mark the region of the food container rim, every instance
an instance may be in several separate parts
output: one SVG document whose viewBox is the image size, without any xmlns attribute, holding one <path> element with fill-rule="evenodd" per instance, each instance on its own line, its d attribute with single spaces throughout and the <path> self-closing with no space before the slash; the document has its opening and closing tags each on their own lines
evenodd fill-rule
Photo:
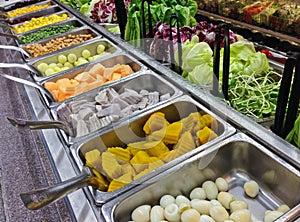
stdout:
<svg viewBox="0 0 300 222">
<path fill-rule="evenodd" d="M 140 114 L 141 113 L 153 108 L 158 105 L 163 104 L 171 99 L 173 99 L 182 95 L 183 95 L 183 91 L 182 91 L 174 85 L 165 80 L 165 78 L 151 70 L 144 70 L 139 73 L 139 75 L 129 75 L 128 78 L 123 81 L 116 82 L 112 82 L 112 84 L 108 86 L 104 85 L 101 89 L 97 88 L 87 92 L 86 94 L 82 94 L 75 98 L 71 100 L 62 103 L 68 104 L 74 101 L 76 101 L 81 100 L 96 94 L 100 91 L 109 88 L 113 88 L 121 84 L 132 81 L 135 81 L 135 79 L 140 77 L 142 78 L 145 76 L 152 76 L 167 85 L 174 90 L 174 94 L 168 100 L 162 101 L 157 104 L 150 107 L 134 113 L 129 116 L 128 117 L 128 118 L 133 117 Z M 81 140 L 86 140 L 87 135 L 79 137 L 72 137 L 68 136 L 65 132 L 61 131 L 58 131 L 63 135 L 61 135 L 63 139 L 67 146 L 70 146 L 75 143 L 80 143 Z M 57 113 L 58 106 L 54 106 L 50 110 L 51 115 L 54 120 L 59 120 Z M 105 129 L 110 128 L 112 127 L 108 125 L 99 129 L 88 134 L 90 136 L 89 137 L 94 134 L 96 134 L 103 130 L 107 130 Z M 121 124 L 122 119 L 117 122 Z"/>
<path fill-rule="evenodd" d="M 79 156 L 79 151 L 84 144 L 90 141 L 109 132 L 114 128 L 119 128 L 126 125 L 128 122 L 132 122 L 142 117 L 155 112 L 170 105 L 174 104 L 178 102 L 189 102 L 195 105 L 199 109 L 203 111 L 208 114 L 212 115 L 224 128 L 224 132 L 214 139 L 200 146 L 189 152 L 182 155 L 174 160 L 163 165 L 155 170 L 136 180 L 134 184 L 131 183 L 115 191 L 111 192 L 102 192 L 98 190 L 94 190 L 93 192 L 96 205 L 100 205 L 129 190 L 130 190 L 137 185 L 147 181 L 154 176 L 159 174 L 164 171 L 177 164 L 180 164 L 183 160 L 187 159 L 204 150 L 232 135 L 236 132 L 235 128 L 208 109 L 187 95 L 183 95 L 172 100 L 155 107 L 128 119 L 127 121 L 121 121 L 112 126 L 92 135 L 87 135 L 85 139 L 71 145 L 70 148 L 71 154 L 79 169 L 82 169 L 83 164 Z"/>
<path fill-rule="evenodd" d="M 265 147 L 254 140 L 242 132 L 239 132 L 219 142 L 214 144 L 207 149 L 195 155 L 190 158 L 185 160 L 181 163 L 172 167 L 157 175 L 151 178 L 145 183 L 138 185 L 134 187 L 129 191 L 124 192 L 115 198 L 108 201 L 101 206 L 101 211 L 104 217 L 107 222 L 114 222 L 113 218 L 113 214 L 118 205 L 124 201 L 134 193 L 146 188 L 159 181 L 162 177 L 167 176 L 179 170 L 183 167 L 198 160 L 203 157 L 212 153 L 220 149 L 224 146 L 233 142 L 244 142 L 249 143 L 253 145 L 258 149 L 266 154 L 273 159 L 286 167 L 290 171 L 300 177 L 300 171 L 298 170 L 283 159 L 269 150 Z M 298 204 L 288 212 L 276 220 L 277 221 L 287 222 L 291 219 L 285 215 L 290 214 L 295 211 L 300 212 L 300 204 Z"/>
<path fill-rule="evenodd" d="M 62 10 L 63 10 L 63 8 L 55 2 L 50 0 L 45 0 L 47 1 L 38 2 L 34 4 L 28 5 L 21 8 L 25 8 L 35 5 L 44 5 L 48 3 L 52 3 L 51 4 L 49 7 L 40 9 L 39 10 L 35 10 L 24 14 L 19 15 L 9 18 L 9 21 L 13 22 L 15 19 L 19 19 L 20 18 L 25 17 L 32 13 L 37 13 L 42 11 L 45 10 L 52 8 L 58 7 L 59 8 Z M 8 11 L 6 13 L 12 12 L 16 10 L 15 8 L 14 10 Z M 19 22 L 18 24 L 20 24 Z"/>
<path fill-rule="evenodd" d="M 100 90 L 104 87 L 106 87 L 110 86 L 114 83 L 124 81 L 131 76 L 135 76 L 138 75 L 145 70 L 147 70 L 147 67 L 146 67 L 139 61 L 135 58 L 121 51 L 121 52 L 111 55 L 106 56 L 108 57 L 103 58 L 100 60 L 95 61 L 88 64 L 83 64 L 85 65 L 78 67 L 74 67 L 76 68 L 71 71 L 73 72 L 80 69 L 84 68 L 88 66 L 112 59 L 115 57 L 123 56 L 126 57 L 137 64 L 142 68 L 136 72 L 135 72 L 130 75 L 106 84 L 97 88 L 95 88 Z M 78 95 L 68 99 L 61 102 L 53 102 L 49 101 L 47 97 L 43 94 L 41 92 L 44 101 L 48 107 L 49 109 L 54 108 L 65 102 L 71 101 L 71 100 L 76 98 L 81 95 L 86 95 L 89 91 L 86 92 Z M 48 78 L 46 78 L 41 81 L 37 81 L 37 84 L 43 87 L 44 83 L 53 79 L 57 77 L 60 77 L 72 72 L 66 72 L 69 70 L 65 70 L 58 75 L 53 75 Z M 80 44 L 76 45 L 79 46 L 79 45 Z"/>
<path fill-rule="evenodd" d="M 78 44 L 70 46 L 54 52 L 52 53 L 46 54 L 44 55 L 28 61 L 28 64 L 35 66 L 35 64 L 41 61 L 42 60 L 47 59 L 51 57 L 56 56 L 59 54 L 76 49 L 76 48 L 88 45 L 93 44 L 97 42 L 104 42 L 108 44 L 112 47 L 116 49 L 117 50 L 109 55 L 105 56 L 100 59 L 96 60 L 99 61 L 101 61 L 106 59 L 112 56 L 114 56 L 121 52 L 122 51 L 121 48 L 118 47 L 112 42 L 108 39 L 104 37 L 100 36 L 102 37 L 96 37 L 94 38 Z M 49 79 L 49 77 L 59 76 L 61 74 L 75 70 L 77 70 L 73 68 L 80 68 L 83 66 L 78 66 L 67 70 L 64 72 L 59 72 L 59 73 L 48 76 L 36 76 L 38 75 L 34 74 L 34 79 L 39 82 L 43 82 L 48 80 L 46 79 Z"/>
<path fill-rule="evenodd" d="M 74 45 L 70 46 L 71 47 L 79 46 L 85 44 L 90 41 L 96 38 L 100 39 L 104 37 L 101 35 L 100 35 L 92 29 L 88 28 L 90 27 L 82 26 L 84 27 L 79 27 L 78 29 L 70 30 L 70 32 L 63 33 L 54 37 L 55 38 L 49 38 L 45 39 L 32 43 L 27 44 L 27 45 L 34 44 L 39 44 L 50 41 L 52 39 L 60 38 L 66 35 L 70 35 L 75 33 L 77 34 L 81 34 L 80 32 L 86 31 L 86 30 L 91 34 L 95 36 L 94 38 Z M 26 62 L 29 63 L 34 63 L 36 59 L 37 60 L 43 59 L 44 57 L 53 55 L 61 52 L 62 51 L 69 49 L 69 47 L 67 47 L 50 53 L 44 54 L 44 55 L 32 58 L 26 58 Z M 38 79 L 35 81 L 39 81 Z M 24 46 L 26 45 L 21 45 Z"/>
<path fill-rule="evenodd" d="M 75 17 L 72 17 L 72 18 L 65 20 L 46 26 L 40 27 L 36 29 L 32 30 L 29 31 L 24 34 L 16 34 L 16 39 L 17 37 L 18 41 L 16 41 L 18 46 L 20 47 L 36 43 L 42 42 L 46 40 L 51 40 L 49 39 L 55 38 L 70 32 L 73 31 L 84 28 L 86 29 L 90 27 L 86 25 L 80 20 Z M 77 22 L 81 25 L 78 27 L 77 27 L 74 29 L 64 33 L 61 33 L 57 35 L 42 39 L 35 42 L 27 43 L 28 44 L 23 44 L 19 42 L 19 37 L 23 35 L 29 35 L 33 33 L 42 29 L 42 28 L 54 26 L 59 25 L 69 25 L 64 23 L 70 23 L 74 22 Z M 31 61 L 33 59 L 27 58 L 25 59 Z"/>
</svg>

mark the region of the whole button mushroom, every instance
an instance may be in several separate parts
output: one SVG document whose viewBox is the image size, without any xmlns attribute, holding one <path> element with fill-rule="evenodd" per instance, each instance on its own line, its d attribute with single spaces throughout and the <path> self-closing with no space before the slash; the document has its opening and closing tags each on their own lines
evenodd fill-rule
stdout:
<svg viewBox="0 0 300 222">
<path fill-rule="evenodd" d="M 154 205 L 151 209 L 150 214 L 150 221 L 153 222 L 159 222 L 165 219 L 164 216 L 164 210 L 161 206 L 157 205 L 155 207 Z"/>
<path fill-rule="evenodd" d="M 205 181 L 202 185 L 202 187 L 204 190 L 206 194 L 207 199 L 212 200 L 212 199 L 216 199 L 218 194 L 218 190 L 216 184 L 212 181 Z"/>
<path fill-rule="evenodd" d="M 165 207 L 164 211 L 164 215 L 166 219 L 170 222 L 179 222 L 180 220 L 180 215 L 179 213 L 177 204 L 173 203 L 174 204 L 171 204 Z"/>
<path fill-rule="evenodd" d="M 240 210 L 235 211 L 230 215 L 230 219 L 237 222 L 251 222 L 251 214 L 249 210 L 247 209 L 242 209 Z"/>
<path fill-rule="evenodd" d="M 245 192 L 248 196 L 253 198 L 257 196 L 259 192 L 259 187 L 257 183 L 253 180 L 249 180 L 251 181 L 247 181 L 244 185 L 244 190 Z"/>
<path fill-rule="evenodd" d="M 248 209 L 248 205 L 245 201 L 239 200 L 235 200 L 231 202 L 230 205 L 230 212 L 233 213 L 235 211 L 243 209 Z"/>
<path fill-rule="evenodd" d="M 213 206 L 210 201 L 206 200 L 193 199 L 191 202 L 191 206 L 192 208 L 197 210 L 201 215 L 204 214 L 209 215 L 210 208 Z"/>
<path fill-rule="evenodd" d="M 148 222 L 150 218 L 150 212 L 151 206 L 149 205 L 142 205 L 138 207 L 132 212 L 132 213 L 131 217 L 133 221 L 138 222 Z"/>
<path fill-rule="evenodd" d="M 199 222 L 200 217 L 200 213 L 197 210 L 193 209 L 189 209 L 185 211 L 181 214 L 181 221 L 184 222 Z"/>
<path fill-rule="evenodd" d="M 206 198 L 206 194 L 203 188 L 199 187 L 197 187 L 193 189 L 190 194 L 190 198 L 191 200 L 196 199 L 205 200 Z"/>
<path fill-rule="evenodd" d="M 229 215 L 227 211 L 224 207 L 220 206 L 212 206 L 210 209 L 210 216 L 217 222 L 223 222 L 225 220 L 229 219 Z"/>
<path fill-rule="evenodd" d="M 228 191 L 229 187 L 228 183 L 227 182 L 224 178 L 220 177 L 218 177 L 215 181 L 215 183 L 219 191 Z"/>
<path fill-rule="evenodd" d="M 160 206 L 164 208 L 171 204 L 175 203 L 175 197 L 171 196 L 173 195 L 165 194 L 167 195 L 163 195 L 160 199 Z"/>
<path fill-rule="evenodd" d="M 278 218 L 282 215 L 283 215 L 283 212 L 277 211 L 266 211 L 265 213 L 264 222 L 272 222 Z"/>
<path fill-rule="evenodd" d="M 235 197 L 231 194 L 227 192 L 222 191 L 218 194 L 217 198 L 218 200 L 222 205 L 223 206 L 227 209 L 231 208 L 230 207 L 230 203 L 235 200 Z"/>
<path fill-rule="evenodd" d="M 215 222 L 215 220 L 209 216 L 207 215 L 201 215 L 200 218 L 199 222 Z"/>
<path fill-rule="evenodd" d="M 288 206 L 285 204 L 282 205 L 277 208 L 277 212 L 278 211 L 285 213 L 290 210 L 289 206 Z"/>
</svg>

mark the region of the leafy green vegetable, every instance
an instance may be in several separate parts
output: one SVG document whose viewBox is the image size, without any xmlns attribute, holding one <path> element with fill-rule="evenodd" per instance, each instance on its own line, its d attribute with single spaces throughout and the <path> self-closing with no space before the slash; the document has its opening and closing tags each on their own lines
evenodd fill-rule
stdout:
<svg viewBox="0 0 300 222">
<path fill-rule="evenodd" d="M 211 85 L 213 81 L 213 67 L 208 63 L 202 63 L 202 64 L 195 66 L 195 68 L 188 74 L 187 79 L 192 83 L 194 83 L 200 85 Z"/>
<path fill-rule="evenodd" d="M 86 4 L 81 5 L 80 10 L 79 10 L 81 14 L 85 15 L 88 11 L 89 9 L 89 3 L 84 3 Z"/>
<path fill-rule="evenodd" d="M 260 52 L 256 52 L 248 57 L 248 61 L 247 59 L 244 70 L 247 73 L 255 72 L 257 76 L 258 75 L 261 75 L 265 73 L 270 69 L 269 63 L 266 54 Z"/>
<path fill-rule="evenodd" d="M 292 129 L 288 135 L 287 134 L 286 140 L 297 147 L 300 148 L 300 114 L 295 122 L 293 129 Z"/>
<path fill-rule="evenodd" d="M 179 19 L 179 27 L 186 26 L 193 26 L 197 23 L 194 17 L 197 11 L 197 3 L 193 0 L 158 0 L 156 1 L 152 1 L 152 4 L 150 5 L 150 9 L 152 21 L 152 25 L 156 25 L 159 20 L 163 23 L 170 24 L 170 17 L 173 13 L 177 15 Z M 124 39 L 127 41 L 138 40 L 133 37 L 139 37 L 140 39 L 141 34 L 136 33 L 138 29 L 140 32 L 142 25 L 141 11 L 142 7 L 142 1 L 132 0 L 128 10 L 127 24 L 126 26 Z M 148 3 L 144 1 L 145 24 L 145 29 L 149 31 L 148 16 Z M 129 32 L 135 32 L 135 34 L 130 35 Z M 138 11 L 140 16 L 134 13 Z"/>
</svg>

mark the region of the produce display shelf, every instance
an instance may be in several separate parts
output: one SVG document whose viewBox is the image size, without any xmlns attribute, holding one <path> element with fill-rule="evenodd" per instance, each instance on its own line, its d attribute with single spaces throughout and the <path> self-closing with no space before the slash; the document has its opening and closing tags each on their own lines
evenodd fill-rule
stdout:
<svg viewBox="0 0 300 222">
<path fill-rule="evenodd" d="M 79 13 L 67 7 L 63 7 L 82 22 L 91 27 L 98 33 L 113 43 L 122 50 L 122 53 L 134 58 L 141 64 L 146 67 L 144 70 L 149 70 L 158 74 L 181 91 L 184 95 L 191 98 L 228 124 L 238 132 L 242 132 L 251 138 L 256 143 L 265 147 L 269 153 L 274 153 L 298 170 L 300 170 L 300 150 L 290 144 L 273 133 L 268 129 L 262 126 L 245 116 L 235 110 L 222 101 L 217 99 L 208 91 L 191 83 L 170 69 L 134 47 L 117 36 L 111 33 L 99 24 L 96 24 Z M 46 171 L 53 170 L 56 181 L 50 181 L 52 183 L 64 181 L 79 174 L 81 170 L 75 155 L 62 137 L 60 131 L 51 129 L 53 130 L 40 130 L 38 134 L 42 142 L 42 148 L 46 153 L 46 160 L 40 160 L 50 162 L 51 169 L 43 169 Z M 101 204 L 96 204 L 93 198 L 95 191 L 90 187 L 86 187 L 70 194 L 65 199 L 67 207 L 60 210 L 64 213 L 69 214 L 66 220 L 83 222 L 86 221 L 106 221 L 102 215 L 103 211 Z M 39 120 L 49 120 L 53 119 L 52 115 L 39 91 L 33 87 L 23 86 L 21 93 L 25 98 L 22 102 L 32 108 L 27 116 Z M 20 77 L 21 75 L 17 69 L 10 69 L 12 74 Z M 300 43 L 291 38 L 287 38 L 291 44 L 296 45 Z M 15 54 L 11 53 L 8 61 L 13 58 Z M 265 33 L 271 36 L 273 32 L 269 31 Z M 264 30 L 255 29 L 258 33 Z M 13 44 L 13 42 L 6 42 L 6 44 Z M 30 79 L 29 74 L 25 79 Z M 55 0 L 56 4 L 62 4 Z M 246 28 L 252 29 L 252 25 Z M 273 35 L 280 38 L 276 33 Z M 11 100 L 17 99 L 13 96 Z M 39 188 L 37 184 L 34 188 Z M 210 146 L 206 147 L 209 151 Z M 243 25 L 237 23 L 234 25 Z M 30 150 L 31 147 L 25 147 Z M 25 207 L 22 206 L 23 212 Z M 34 215 L 35 211 L 30 214 Z M 232 136 L 228 135 L 229 139 Z"/>
<path fill-rule="evenodd" d="M 280 49 L 285 52 L 292 51 L 299 51 L 300 45 L 300 39 L 296 37 L 281 33 L 268 29 L 254 25 L 239 21 L 226 17 L 209 12 L 202 10 L 198 10 L 196 17 L 201 20 L 204 16 L 205 17 L 212 21 L 223 22 L 224 22 L 231 25 L 235 30 L 236 28 L 238 33 L 239 29 L 243 29 L 244 33 L 242 34 L 246 34 L 249 36 L 244 36 L 245 38 L 249 38 L 253 41 L 259 41 L 265 44 L 269 44 L 275 48 Z M 264 35 L 273 41 L 269 42 L 263 42 L 263 38 L 261 37 Z M 258 38 L 255 35 L 257 34 Z"/>
</svg>

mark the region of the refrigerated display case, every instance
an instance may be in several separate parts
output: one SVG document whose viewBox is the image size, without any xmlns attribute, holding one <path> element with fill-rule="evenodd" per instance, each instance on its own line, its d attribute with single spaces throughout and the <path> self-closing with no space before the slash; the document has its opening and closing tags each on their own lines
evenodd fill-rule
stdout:
<svg viewBox="0 0 300 222">
<path fill-rule="evenodd" d="M 4 54 L 2 63 L 12 63 L 16 65 L 1 64 L 2 105 L 1 120 L 3 126 L 1 133 L 4 139 L 2 156 L 1 161 L 2 187 L 4 205 L 8 206 L 7 211 L 2 218 L 12 220 L 99 221 L 119 221 L 123 217 L 126 221 L 130 220 L 130 212 L 141 202 L 146 203 L 151 198 L 157 201 L 158 195 L 166 193 L 169 186 L 176 184 L 170 191 L 174 195 L 187 194 L 194 184 L 200 186 L 201 182 L 189 177 L 199 169 L 201 160 L 209 162 L 214 159 L 210 166 L 216 170 L 217 175 L 226 178 L 232 186 L 232 193 L 236 189 L 242 189 L 242 183 L 233 183 L 237 174 L 232 174 L 230 178 L 225 175 L 236 170 L 236 166 L 222 167 L 223 161 L 242 164 L 246 176 L 238 179 L 243 182 L 253 178 L 268 191 L 263 192 L 266 203 L 251 199 L 252 209 L 267 204 L 266 209 L 275 209 L 282 203 L 288 204 L 292 210 L 282 220 L 295 220 L 299 216 L 299 191 L 292 195 L 287 188 L 283 177 L 287 177 L 296 185 L 300 177 L 300 153 L 298 149 L 252 119 L 238 112 L 222 101 L 214 97 L 211 92 L 191 83 L 168 67 L 111 33 L 101 25 L 87 19 L 77 11 L 65 6 L 58 1 L 51 0 L 62 10 L 70 13 L 71 17 L 81 26 L 67 34 L 85 29 L 92 30 L 95 38 L 48 53 L 37 58 L 28 57 L 22 52 L 3 47 L 1 50 Z M 135 153 L 128 154 L 133 159 L 143 166 L 137 166 L 130 162 L 135 167 L 129 169 L 127 164 L 110 156 L 108 162 L 117 164 L 113 168 L 113 172 L 102 171 L 101 167 L 96 169 L 107 179 L 107 175 L 112 176 L 108 180 L 122 186 L 111 192 L 96 189 L 84 182 L 80 185 L 67 183 L 71 187 L 57 187 L 53 190 L 47 188 L 40 193 L 47 194 L 45 202 L 41 203 L 39 194 L 27 191 L 74 179 L 91 178 L 85 167 L 89 165 L 85 154 L 95 149 L 106 155 L 111 148 L 125 149 L 127 145 L 149 138 L 163 140 L 158 129 L 161 122 L 153 122 L 153 135 L 144 132 L 147 119 L 155 113 L 163 113 L 158 116 L 167 118 L 163 124 L 172 125 L 174 121 L 180 126 L 181 120 L 194 121 L 191 130 L 188 124 L 181 127 L 189 129 L 184 138 L 197 137 L 200 127 L 197 121 L 200 116 L 211 114 L 216 125 L 209 127 L 216 132 L 205 144 L 200 138 L 183 143 L 191 149 L 178 152 L 167 141 L 166 153 L 171 152 L 169 156 L 164 155 L 155 160 L 155 168 L 148 162 L 150 157 L 143 153 L 143 159 Z M 108 42 L 110 46 L 110 53 L 100 58 L 61 70 L 57 63 L 64 65 L 67 61 L 55 61 L 55 56 L 64 55 L 67 59 L 71 53 L 80 58 L 81 49 L 88 48 L 91 53 L 97 41 Z M 75 78 L 64 87 L 54 85 L 56 91 L 63 89 L 67 93 L 80 92 L 62 104 L 52 100 L 44 84 L 53 80 L 68 79 Z M 269 170 L 274 166 L 281 174 L 270 182 L 277 182 L 276 186 L 261 179 L 262 172 L 256 172 L 241 163 L 239 158 L 255 166 L 263 162 L 265 167 L 256 170 Z M 144 103 L 139 103 L 140 110 L 132 113 L 125 110 L 133 109 L 136 102 L 142 100 L 142 96 L 132 90 L 142 93 L 157 91 L 151 98 L 166 97 L 146 107 Z M 106 71 L 103 77 L 103 66 L 109 67 L 122 63 L 131 67 L 134 73 L 120 78 L 121 74 L 117 73 L 114 78 L 111 72 Z M 58 116 L 68 119 L 76 114 L 81 116 L 87 122 L 78 124 L 70 131 L 78 133 L 80 129 L 89 133 L 75 138 L 70 132 L 69 125 Z M 17 38 L 13 37 L 9 29 L 2 28 L 1 44 L 22 47 Z M 103 126 L 98 124 L 104 112 L 111 114 L 115 112 L 124 114 L 123 118 L 117 119 Z M 42 63 L 56 63 L 53 69 L 58 66 L 52 76 L 42 76 L 37 67 Z M 110 106 L 99 107 L 104 100 L 103 91 L 120 103 L 116 111 Z M 131 173 L 135 171 L 136 180 L 117 180 L 122 176 L 117 171 L 126 166 Z M 94 78 L 102 82 L 104 77 L 108 79 L 107 83 L 94 89 L 88 85 Z M 91 65 L 102 64 L 92 75 L 75 76 L 89 71 Z M 52 200 L 65 195 L 70 192 L 63 200 L 50 204 Z M 173 183 L 175 171 L 175 178 L 181 178 L 182 184 Z M 123 96 L 120 102 L 117 93 L 132 92 Z M 97 125 L 91 132 L 85 131 L 92 124 Z M 11 117 L 10 121 L 20 128 L 15 128 L 9 124 L 7 117 Z M 43 206 L 49 204 L 39 210 L 31 211 L 25 208 L 23 201 L 29 209 L 38 209 Z M 220 149 L 215 158 L 211 154 Z M 79 82 L 84 82 L 84 87 L 79 87 Z M 267 192 L 274 189 L 274 196 Z M 262 220 L 263 211 L 257 216 Z M 67 33 L 58 35 L 63 38 Z M 19 193 L 23 193 L 21 202 Z M 200 112 L 194 117 L 193 112 Z M 45 39 L 37 41 L 42 44 Z M 129 105 L 127 109 L 123 101 Z M 68 113 L 72 109 L 75 113 Z"/>
</svg>

